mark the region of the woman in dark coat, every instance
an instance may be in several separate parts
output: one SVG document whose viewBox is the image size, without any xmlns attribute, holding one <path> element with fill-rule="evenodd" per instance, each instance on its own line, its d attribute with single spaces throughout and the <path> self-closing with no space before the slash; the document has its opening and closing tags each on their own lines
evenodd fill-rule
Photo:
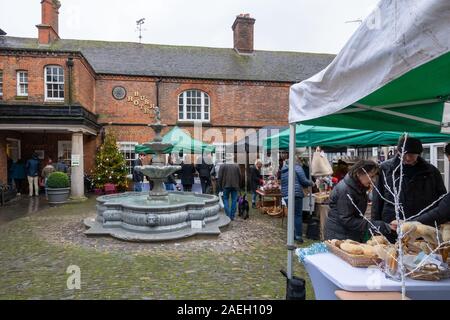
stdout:
<svg viewBox="0 0 450 320">
<path fill-rule="evenodd" d="M 194 183 L 194 174 L 196 173 L 195 166 L 189 161 L 189 157 L 186 157 L 185 161 L 181 164 L 181 168 L 178 172 L 181 180 L 181 184 L 183 185 L 183 191 L 187 192 L 191 192 L 192 190 L 192 186 Z"/>
<path fill-rule="evenodd" d="M 365 235 L 369 228 L 369 222 L 362 217 L 360 213 L 365 214 L 367 208 L 368 200 L 367 193 L 371 185 L 371 180 L 377 175 L 378 167 L 375 162 L 367 160 L 361 160 L 354 165 L 346 176 L 338 184 L 333 190 L 330 197 L 330 210 L 325 225 L 325 239 L 337 239 L 342 240 L 349 239 L 360 242 L 363 242 Z M 390 234 L 390 225 L 382 221 L 371 221 L 383 234 Z M 350 195 L 352 200 L 348 199 Z"/>
</svg>

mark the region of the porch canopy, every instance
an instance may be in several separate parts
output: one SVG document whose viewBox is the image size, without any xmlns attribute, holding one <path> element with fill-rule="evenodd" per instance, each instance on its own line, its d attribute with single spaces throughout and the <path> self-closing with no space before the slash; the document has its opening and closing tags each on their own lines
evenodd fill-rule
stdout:
<svg viewBox="0 0 450 320">
<path fill-rule="evenodd" d="M 322 146 L 323 147 L 358 146 L 381 146 L 396 145 L 400 136 L 404 133 L 400 132 L 388 131 L 376 131 L 353 129 L 316 126 L 297 124 L 295 137 L 296 147 Z M 263 145 L 265 149 L 276 149 L 287 150 L 289 147 L 289 128 L 277 134 L 273 135 L 265 139 Z M 431 143 L 446 142 L 450 141 L 450 134 L 414 132 L 408 135 L 419 139 L 424 143 Z"/>
<path fill-rule="evenodd" d="M 162 143 L 170 143 L 174 145 L 163 152 L 166 153 L 178 153 L 181 151 L 184 153 L 192 153 L 196 154 L 209 153 L 215 153 L 215 146 L 208 144 L 198 140 L 194 139 L 188 134 L 177 126 L 173 128 L 163 136 Z M 141 153 L 152 154 L 155 152 L 147 147 L 143 145 L 135 145 L 135 153 Z"/>
<path fill-rule="evenodd" d="M 295 147 L 295 124 L 300 122 L 303 124 L 350 128 L 379 131 L 406 131 L 436 133 L 450 133 L 450 104 L 446 103 L 450 94 L 450 38 L 448 34 L 450 27 L 450 2 L 446 0 L 411 1 L 407 0 L 381 0 L 375 10 L 368 16 L 328 67 L 314 76 L 290 87 L 290 106 L 289 117 L 291 138 L 289 147 L 290 153 L 288 221 L 288 277 L 292 277 L 292 261 L 294 221 L 294 172 L 293 167 Z"/>
</svg>

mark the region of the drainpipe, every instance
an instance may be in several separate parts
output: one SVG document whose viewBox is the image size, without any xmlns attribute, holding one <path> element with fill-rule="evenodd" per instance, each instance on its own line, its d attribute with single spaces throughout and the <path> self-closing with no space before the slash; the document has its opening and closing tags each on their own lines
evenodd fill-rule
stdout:
<svg viewBox="0 0 450 320">
<path fill-rule="evenodd" d="M 68 68 L 68 77 L 69 95 L 68 99 L 69 109 L 69 115 L 71 112 L 71 106 L 73 101 L 72 88 L 72 72 L 74 64 L 73 57 L 71 56 L 70 55 L 66 62 L 66 64 Z"/>
<path fill-rule="evenodd" d="M 162 80 L 163 79 L 159 78 L 158 79 L 156 82 L 156 106 L 160 107 L 159 102 L 159 86 Z"/>
</svg>

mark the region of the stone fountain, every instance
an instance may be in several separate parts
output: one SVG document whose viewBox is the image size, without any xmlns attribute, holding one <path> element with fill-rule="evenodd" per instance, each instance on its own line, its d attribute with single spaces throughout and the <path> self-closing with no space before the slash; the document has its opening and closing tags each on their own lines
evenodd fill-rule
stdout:
<svg viewBox="0 0 450 320">
<path fill-rule="evenodd" d="M 84 234 L 89 235 L 109 235 L 123 240 L 134 241 L 159 241 L 179 239 L 199 234 L 216 235 L 220 234 L 219 228 L 229 224 L 230 220 L 220 209 L 218 196 L 212 195 L 187 192 L 166 192 L 164 182 L 169 175 L 179 170 L 180 166 L 164 165 L 164 153 L 171 148 L 173 144 L 166 144 L 162 142 L 161 131 L 166 125 L 161 123 L 160 119 L 159 108 L 155 106 L 156 123 L 148 125 L 155 131 L 155 138 L 150 142 L 143 144 L 154 152 L 152 165 L 139 166 L 135 168 L 153 181 L 153 189 L 148 192 L 128 192 L 101 196 L 97 198 L 97 217 L 84 219 L 84 224 L 89 228 Z"/>
</svg>

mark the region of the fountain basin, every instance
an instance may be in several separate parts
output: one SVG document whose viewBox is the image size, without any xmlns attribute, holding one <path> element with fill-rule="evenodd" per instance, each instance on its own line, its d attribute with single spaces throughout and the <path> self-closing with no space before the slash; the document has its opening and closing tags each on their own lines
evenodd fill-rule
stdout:
<svg viewBox="0 0 450 320">
<path fill-rule="evenodd" d="M 222 212 L 220 212 L 219 200 L 217 196 L 211 195 L 186 192 L 170 192 L 166 200 L 160 201 L 149 200 L 146 192 L 128 192 L 120 194 L 106 195 L 97 198 L 97 218 L 88 218 L 83 221 L 90 229 L 84 233 L 88 235 L 103 235 L 107 234 L 120 239 L 132 241 L 160 241 L 184 238 L 197 234 L 205 234 L 216 235 L 220 234 L 220 228 L 230 223 L 230 219 Z"/>
<path fill-rule="evenodd" d="M 164 179 L 164 180 L 170 175 L 181 169 L 181 166 L 167 165 L 159 166 L 149 165 L 145 165 L 143 166 L 135 166 L 136 170 L 141 172 L 145 175 L 149 177 L 151 179 Z"/>
</svg>

